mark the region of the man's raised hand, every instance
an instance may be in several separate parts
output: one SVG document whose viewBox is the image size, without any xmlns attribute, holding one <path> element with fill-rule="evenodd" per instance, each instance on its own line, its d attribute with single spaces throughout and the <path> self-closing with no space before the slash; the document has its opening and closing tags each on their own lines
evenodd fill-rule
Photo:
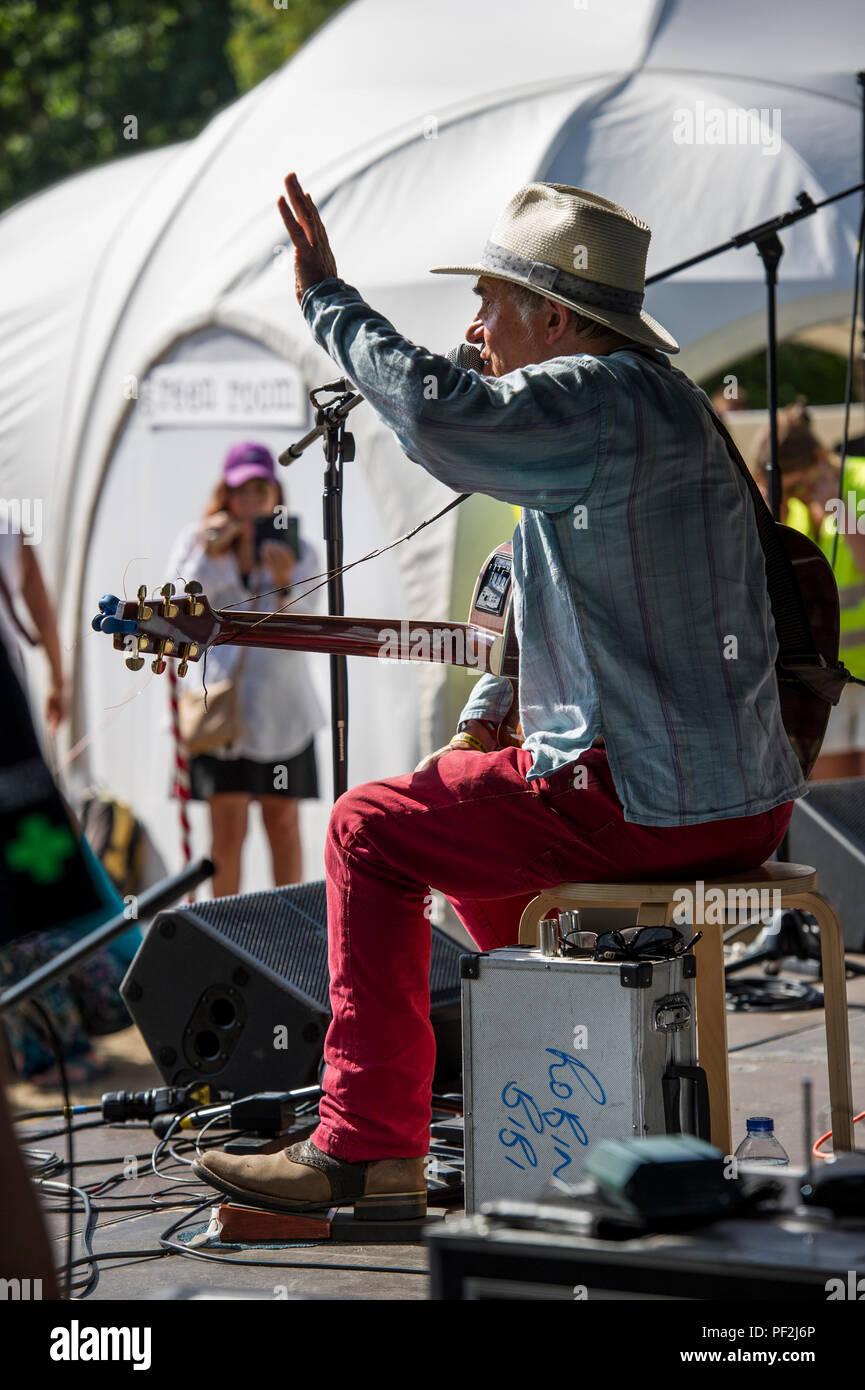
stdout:
<svg viewBox="0 0 865 1390">
<path fill-rule="evenodd" d="M 295 248 L 295 287 L 298 304 L 307 289 L 321 280 L 338 276 L 336 264 L 321 217 L 310 196 L 303 191 L 296 175 L 292 173 L 285 178 L 285 186 L 288 197 L 280 196 L 277 205 Z"/>
</svg>

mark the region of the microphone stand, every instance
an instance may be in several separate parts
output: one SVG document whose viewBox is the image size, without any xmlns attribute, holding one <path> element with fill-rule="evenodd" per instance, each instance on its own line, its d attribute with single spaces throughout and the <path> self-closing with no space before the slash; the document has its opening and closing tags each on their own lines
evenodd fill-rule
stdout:
<svg viewBox="0 0 865 1390">
<path fill-rule="evenodd" d="M 797 195 L 798 209 L 777 216 L 733 236 L 727 241 L 677 264 L 646 279 L 647 286 L 729 250 L 753 244 L 764 264 L 767 298 L 767 397 L 768 401 L 770 458 L 766 469 L 771 512 L 776 523 L 780 518 L 781 497 L 782 489 L 778 464 L 777 393 L 777 267 L 785 249 L 778 235 L 780 230 L 830 204 L 865 188 L 865 182 L 852 186 L 817 203 L 804 190 Z"/>
<path fill-rule="evenodd" d="M 354 390 L 345 378 L 311 390 L 309 397 L 315 411 L 315 428 L 279 455 L 279 464 L 288 466 L 302 455 L 307 447 L 321 436 L 326 461 L 323 497 L 323 530 L 326 552 L 328 611 L 333 616 L 344 616 L 344 596 L 341 570 L 343 561 L 342 484 L 342 465 L 355 459 L 355 438 L 345 427 L 345 417 L 365 398 Z M 347 659 L 344 655 L 330 654 L 331 724 L 334 801 L 347 789 L 348 703 Z M 318 398 L 324 392 L 336 393 L 335 398 L 323 404 Z"/>
<path fill-rule="evenodd" d="M 798 209 L 777 216 L 735 235 L 725 242 L 687 259 L 646 279 L 647 286 L 667 278 L 680 271 L 727 251 L 753 244 L 764 264 L 767 298 L 767 392 L 770 456 L 766 470 L 771 513 L 777 523 L 780 519 L 782 492 L 780 470 L 778 461 L 777 388 L 777 268 L 784 250 L 778 231 L 851 194 L 865 190 L 864 180 L 816 203 L 804 189 L 797 196 Z M 863 171 L 865 171 L 865 72 L 856 75 L 862 89 L 863 111 Z M 786 833 L 776 852 L 779 862 L 788 861 L 788 837 Z M 863 262 L 863 285 L 865 285 L 865 262 Z"/>
<path fill-rule="evenodd" d="M 214 873 L 214 865 L 210 860 L 202 859 L 189 864 L 178 874 L 162 880 L 145 891 L 138 898 L 136 916 L 130 919 L 125 909 L 19 981 L 12 985 L 0 994 L 0 1015 L 10 1007 L 20 1005 L 58 979 L 66 976 L 77 966 L 138 923 L 149 920 Z"/>
</svg>

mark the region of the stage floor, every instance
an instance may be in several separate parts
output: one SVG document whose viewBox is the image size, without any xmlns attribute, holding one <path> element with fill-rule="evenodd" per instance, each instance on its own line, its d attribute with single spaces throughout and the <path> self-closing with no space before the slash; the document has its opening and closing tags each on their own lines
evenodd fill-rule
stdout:
<svg viewBox="0 0 865 1390">
<path fill-rule="evenodd" d="M 157 1259 L 135 1257 L 101 1262 L 99 1283 L 87 1300 L 133 1300 L 183 1297 L 200 1290 L 205 1296 L 275 1298 L 295 1296 L 344 1300 L 424 1300 L 428 1297 L 427 1256 L 424 1245 L 320 1245 L 300 1248 L 242 1251 L 227 1255 L 233 1266 L 171 1253 Z M 749 1114 L 772 1114 L 776 1133 L 795 1165 L 804 1160 L 801 1112 L 801 1080 L 809 1075 L 813 1079 L 816 1135 L 829 1128 L 823 1010 L 728 1014 L 734 1139 L 739 1143 Z M 85 1128 L 75 1138 L 76 1185 L 93 1182 L 123 1168 L 126 1156 L 139 1156 L 140 1177 L 124 1181 L 118 1201 L 103 1200 L 93 1243 L 94 1252 L 154 1250 L 162 1232 L 211 1193 L 216 1206 L 220 1196 L 202 1185 L 177 1191 L 177 1201 L 186 1205 L 142 1214 L 110 1211 L 125 1201 L 146 1200 L 149 1193 L 174 1186 L 148 1170 L 155 1139 L 148 1125 Z M 93 1103 L 107 1090 L 139 1091 L 163 1084 L 138 1031 L 134 1027 L 98 1041 L 98 1050 L 112 1063 L 110 1076 L 72 1091 L 72 1104 Z M 855 1111 L 865 1108 L 865 978 L 848 980 Z M 13 1107 L 18 1111 L 62 1105 L 62 1096 L 19 1083 L 8 1090 Z M 65 1217 L 56 1211 L 47 1214 L 48 1227 L 57 1247 L 59 1264 L 65 1256 Z M 28 1136 L 49 1127 L 47 1120 L 16 1126 L 23 1144 Z M 65 1153 L 63 1139 L 40 1140 L 34 1147 Z M 856 1127 L 857 1146 L 865 1152 L 865 1122 Z M 205 1225 L 209 1214 L 207 1208 L 190 1225 Z M 112 1158 L 118 1163 L 89 1166 L 94 1159 Z M 462 1208 L 450 1207 L 444 1219 L 462 1215 Z M 234 1261 L 255 1258 L 257 1266 L 236 1265 Z M 396 1272 L 372 1272 L 369 1266 L 385 1266 Z M 169 1159 L 165 1165 L 171 1174 L 179 1172 Z M 294 1268 L 277 1268 L 281 1261 L 291 1262 Z M 865 965 L 865 956 L 850 957 Z"/>
</svg>

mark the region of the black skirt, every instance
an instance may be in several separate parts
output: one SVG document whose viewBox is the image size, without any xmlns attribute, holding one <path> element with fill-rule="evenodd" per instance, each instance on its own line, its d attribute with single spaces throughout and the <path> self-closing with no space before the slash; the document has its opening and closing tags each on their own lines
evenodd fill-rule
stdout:
<svg viewBox="0 0 865 1390">
<path fill-rule="evenodd" d="M 292 758 L 282 761 L 257 762 L 246 758 L 222 759 L 206 754 L 191 758 L 189 765 L 191 800 L 205 800 L 219 793 L 246 793 L 255 800 L 263 795 L 293 798 L 318 798 L 317 769 L 314 744 L 312 739 L 308 745 Z"/>
</svg>

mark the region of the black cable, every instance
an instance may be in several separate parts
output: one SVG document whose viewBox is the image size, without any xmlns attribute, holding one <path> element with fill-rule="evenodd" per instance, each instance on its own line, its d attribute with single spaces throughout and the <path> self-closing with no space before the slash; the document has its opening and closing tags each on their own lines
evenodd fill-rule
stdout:
<svg viewBox="0 0 865 1390">
<path fill-rule="evenodd" d="M 804 1034 L 820 1026 L 817 1022 L 799 1028 L 786 1030 L 781 1033 L 767 1036 L 754 1040 L 728 1047 L 728 1052 L 733 1053 L 764 1045 L 775 1041 L 779 1041 Z"/>
<path fill-rule="evenodd" d="M 71 1261 L 71 1267 L 74 1268 L 82 1264 L 89 1264 L 91 1260 L 99 1261 L 107 1259 L 131 1259 L 136 1260 L 146 1258 L 162 1258 L 168 1253 L 163 1249 L 155 1249 L 153 1250 L 116 1251 L 101 1252 L 92 1256 L 83 1256 Z"/>
<path fill-rule="evenodd" d="M 70 1116 L 69 1090 L 62 1047 L 48 1012 L 36 997 L 28 999 L 26 1007 L 36 1012 L 42 1023 L 49 1037 L 57 1066 L 60 1074 L 64 1105 L 63 1113 Z M 67 1231 L 67 1258 L 65 1271 L 64 1296 L 67 1301 L 71 1298 L 72 1245 L 74 1234 L 74 1222 L 72 1193 L 70 1189 Z M 65 1131 L 67 1142 L 67 1168 L 70 1175 L 70 1187 L 74 1176 L 74 1161 L 73 1128 L 68 1120 Z"/>
<path fill-rule="evenodd" d="M 56 1152 L 42 1151 L 23 1147 L 20 1151 L 25 1160 L 30 1164 L 31 1177 L 43 1177 L 64 1167 L 64 1162 Z"/>
<path fill-rule="evenodd" d="M 728 1008 L 732 1011 L 752 1012 L 761 1011 L 789 1011 L 822 1008 L 824 1002 L 822 992 L 806 982 L 795 982 L 773 978 L 736 976 L 727 978 L 725 985 Z"/>
<path fill-rule="evenodd" d="M 101 1194 L 90 1194 L 91 1200 L 95 1198 L 100 1204 L 100 1211 L 103 1216 L 110 1218 L 117 1212 L 136 1212 L 142 1215 L 150 1214 L 155 1211 L 188 1208 L 189 1204 L 189 1198 L 178 1200 L 175 1193 L 174 1200 L 162 1202 L 135 1201 L 103 1208 L 101 1204 L 107 1199 Z M 117 1223 L 110 1219 L 103 1222 L 103 1229 Z M 82 1215 L 81 1211 L 76 1208 L 76 1215 Z"/>
<path fill-rule="evenodd" d="M 12 1118 L 15 1123 L 24 1122 L 38 1118 L 56 1118 L 64 1115 L 67 1108 L 60 1108 L 21 1112 L 16 1112 Z M 72 1115 L 97 1112 L 101 1113 L 102 1109 L 101 1104 L 95 1104 L 71 1107 Z"/>
<path fill-rule="evenodd" d="M 27 1134 L 22 1137 L 25 1142 L 40 1142 L 46 1139 L 65 1136 L 70 1132 L 77 1132 L 88 1129 L 102 1126 L 105 1122 L 100 1120 L 87 1121 L 75 1126 L 68 1124 L 63 1129 L 42 1132 L 32 1135 Z"/>
<path fill-rule="evenodd" d="M 141 1201 L 113 1205 L 127 1194 L 117 1193 L 114 1198 L 103 1190 L 109 1184 L 113 1186 L 129 1180 L 121 1170 L 94 1184 L 94 1193 L 59 1180 L 56 1185 L 68 1189 L 69 1230 L 66 1269 L 66 1297 L 85 1298 L 93 1292 L 99 1281 L 99 1262 L 103 1259 L 127 1259 L 131 1261 L 161 1257 L 172 1253 L 229 1265 L 236 1264 L 260 1268 L 320 1269 L 338 1271 L 426 1275 L 428 1270 L 403 1267 L 304 1261 L 274 1261 L 258 1259 L 239 1259 L 234 1255 L 200 1251 L 172 1238 L 183 1226 L 214 1204 L 213 1195 L 190 1210 L 188 1203 L 179 1199 L 185 1186 L 201 1186 L 193 1180 L 147 1194 Z M 160 1237 L 160 1250 L 93 1252 L 92 1241 L 101 1212 L 108 1217 L 119 1211 L 135 1213 L 119 1220 L 133 1220 L 157 1210 L 178 1210 L 183 1213 Z M 85 1255 L 72 1259 L 75 1215 L 85 1215 L 81 1236 Z M 183 1116 L 178 1114 L 166 1135 L 157 1144 L 153 1153 L 136 1157 L 153 1161 L 167 1146 Z M 67 1124 L 68 1165 L 73 1172 L 72 1130 L 105 1123 L 101 1120 L 75 1126 Z M 59 1155 L 32 1151 L 44 1167 L 62 1165 Z M 201 1147 L 201 1141 L 185 1135 L 176 1139 L 178 1146 Z M 89 1271 L 86 1277 L 73 1283 L 72 1271 L 85 1264 Z M 109 1157 L 91 1160 L 94 1165 L 116 1163 L 118 1159 Z M 68 1088 L 64 1093 L 64 1114 L 70 1114 Z M 60 1195 L 44 1185 L 48 1180 L 42 1182 L 46 1198 Z M 214 1147 L 224 1144 L 226 1135 L 214 1136 Z M 188 1162 L 174 1154 L 175 1162 L 184 1164 Z M 61 1079 L 66 1074 L 58 1057 Z M 108 1209 L 96 1205 L 110 1201 Z M 109 1220 L 105 1225 L 117 1225 L 121 1222 Z M 63 1210 L 63 1204 L 48 1209 Z M 175 1198 L 169 1202 L 159 1198 Z"/>
<path fill-rule="evenodd" d="M 110 1155 L 105 1157 L 80 1160 L 79 1167 L 86 1167 L 116 1163 L 118 1160 L 117 1155 Z M 137 1162 L 149 1162 L 151 1155 L 151 1151 L 143 1154 L 124 1156 L 125 1157 L 134 1157 Z"/>
<path fill-rule="evenodd" d="M 85 1221 L 81 1233 L 82 1246 L 86 1253 L 92 1256 L 92 1234 L 98 1221 L 99 1211 L 84 1190 L 65 1183 L 55 1182 L 54 1186 L 67 1188 L 74 1207 L 74 1196 L 79 1196 L 82 1200 Z M 91 1267 L 91 1275 L 84 1283 L 73 1284 L 71 1280 L 71 1262 L 68 1267 L 70 1272 L 69 1297 L 73 1292 L 78 1293 L 83 1289 L 90 1291 L 95 1288 L 99 1278 L 99 1270 Z M 39 1182 L 40 1189 L 49 1188 L 51 1180 Z"/>
</svg>

